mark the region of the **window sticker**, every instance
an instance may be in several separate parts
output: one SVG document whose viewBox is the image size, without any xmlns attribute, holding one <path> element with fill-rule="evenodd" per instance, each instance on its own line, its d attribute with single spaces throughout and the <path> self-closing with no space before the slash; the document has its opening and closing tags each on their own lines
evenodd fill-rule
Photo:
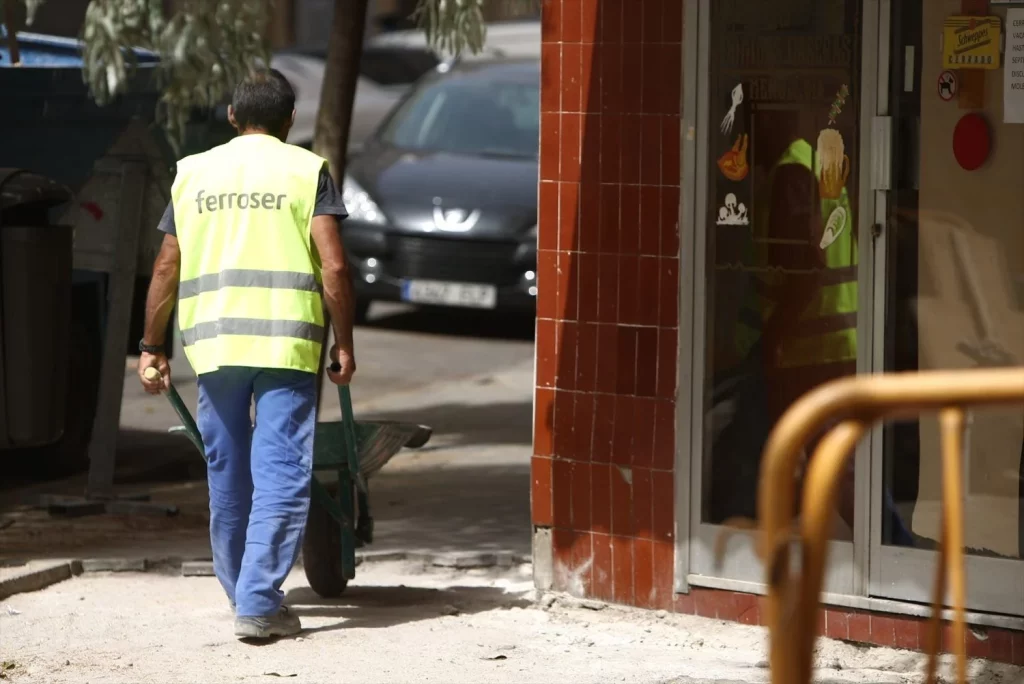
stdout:
<svg viewBox="0 0 1024 684">
<path fill-rule="evenodd" d="M 837 206 L 832 211 L 826 223 L 823 235 L 819 245 L 820 249 L 824 250 L 831 246 L 845 230 L 848 219 L 847 211 L 841 206 Z"/>
<path fill-rule="evenodd" d="M 732 148 L 719 158 L 718 162 L 718 166 L 722 173 L 728 180 L 736 182 L 744 180 L 747 176 L 749 172 L 749 167 L 747 159 L 748 145 L 749 138 L 748 134 L 741 134 L 737 138 Z"/>
<path fill-rule="evenodd" d="M 948 102 L 954 99 L 958 92 L 958 81 L 955 71 L 947 70 L 941 73 L 938 79 L 938 93 L 941 101 Z"/>
<path fill-rule="evenodd" d="M 732 130 L 735 123 L 735 119 L 737 111 L 744 98 L 744 94 L 742 84 L 737 84 L 731 92 L 732 103 L 730 108 L 722 120 L 720 128 L 721 132 L 725 135 L 731 135 Z"/>
<path fill-rule="evenodd" d="M 828 126 L 833 127 L 844 107 L 849 96 L 849 90 L 847 85 L 843 84 L 837 94 L 830 108 L 828 119 Z"/>
<path fill-rule="evenodd" d="M 716 224 L 722 226 L 745 226 L 749 225 L 749 219 L 747 207 L 744 203 L 738 201 L 737 197 L 733 192 L 726 195 L 723 206 L 719 208 Z"/>
<path fill-rule="evenodd" d="M 830 107 L 828 118 L 828 127 L 820 131 L 817 142 L 817 164 L 816 171 L 819 183 L 819 194 L 822 199 L 840 199 L 851 169 L 851 161 L 845 153 L 845 146 L 841 133 L 833 127 L 844 107 L 849 94 L 848 86 L 843 83 Z"/>
<path fill-rule="evenodd" d="M 819 194 L 822 199 L 840 199 L 851 169 L 851 163 L 849 157 L 845 154 L 844 143 L 842 136 L 837 129 L 828 128 L 820 131 L 817 142 Z"/>
</svg>

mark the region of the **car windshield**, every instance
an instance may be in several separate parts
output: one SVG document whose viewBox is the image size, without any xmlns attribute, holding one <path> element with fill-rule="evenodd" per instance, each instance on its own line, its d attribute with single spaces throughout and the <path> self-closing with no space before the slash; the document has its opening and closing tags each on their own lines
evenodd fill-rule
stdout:
<svg viewBox="0 0 1024 684">
<path fill-rule="evenodd" d="M 539 85 L 530 83 L 505 81 L 486 81 L 481 79 L 446 78 L 422 88 L 405 101 L 382 131 L 382 139 L 389 144 L 408 149 L 439 151 L 485 156 L 502 156 L 518 158 L 537 158 L 539 142 Z"/>
</svg>

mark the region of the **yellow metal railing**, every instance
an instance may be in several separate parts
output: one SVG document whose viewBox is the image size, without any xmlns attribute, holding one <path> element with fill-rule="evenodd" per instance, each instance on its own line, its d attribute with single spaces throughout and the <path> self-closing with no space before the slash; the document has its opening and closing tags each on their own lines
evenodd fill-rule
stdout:
<svg viewBox="0 0 1024 684">
<path fill-rule="evenodd" d="M 942 442 L 942 514 L 938 564 L 927 644 L 929 684 L 934 682 L 941 642 L 941 613 L 948 584 L 954 610 L 953 633 L 958 682 L 966 682 L 963 474 L 963 438 L 966 408 L 971 407 L 1024 404 L 1024 368 L 911 373 L 855 377 L 834 381 L 807 394 L 790 408 L 775 427 L 766 445 L 759 481 L 759 554 L 765 564 L 768 581 L 766 619 L 770 635 L 770 660 L 772 681 L 778 684 L 808 684 L 811 679 L 823 580 L 827 559 L 830 524 L 840 477 L 858 442 L 877 421 L 896 418 L 911 418 L 930 411 L 939 413 Z M 795 473 L 802 450 L 816 434 L 830 425 L 835 425 L 819 443 L 806 472 L 797 536 L 801 550 L 801 573 L 790 572 L 790 559 L 795 489 Z"/>
</svg>

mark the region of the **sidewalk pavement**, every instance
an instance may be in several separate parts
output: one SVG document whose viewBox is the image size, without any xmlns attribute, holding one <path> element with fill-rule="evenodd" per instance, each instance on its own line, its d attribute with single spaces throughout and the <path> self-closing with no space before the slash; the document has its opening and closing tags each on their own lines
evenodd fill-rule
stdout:
<svg viewBox="0 0 1024 684">
<path fill-rule="evenodd" d="M 429 425 L 435 430 L 430 442 L 420 450 L 406 450 L 369 481 L 371 509 L 375 519 L 375 540 L 370 549 L 377 552 L 398 551 L 434 554 L 456 552 L 498 552 L 529 559 L 531 548 L 530 495 L 530 458 L 532 453 L 533 369 L 532 362 L 489 375 L 357 403 L 356 414 L 367 419 L 398 420 Z M 340 410 L 330 411 L 331 402 L 325 402 L 324 420 L 340 419 Z"/>
<path fill-rule="evenodd" d="M 454 552 L 483 552 L 528 557 L 530 553 L 529 472 L 532 436 L 532 363 L 522 363 L 494 373 L 381 396 L 355 397 L 357 418 L 408 421 L 432 426 L 435 434 L 425 448 L 400 452 L 370 483 L 371 510 L 375 520 L 375 541 L 365 550 L 378 553 L 450 554 Z M 6 511 L 2 516 L 14 522 L 0 533 L 0 560 L 58 558 L 200 559 L 209 557 L 207 492 L 200 457 L 183 436 L 164 433 L 179 421 L 163 397 L 146 397 L 134 401 L 125 418 L 122 444 L 125 466 L 120 492 L 148 491 L 153 501 L 178 506 L 179 514 L 173 517 L 98 515 L 70 519 L 52 518 L 45 511 L 26 507 Z M 80 478 L 60 483 L 50 483 L 0 495 L 0 504 L 42 493 L 79 495 L 82 483 Z M 321 420 L 335 420 L 341 417 L 336 395 L 325 392 Z M 182 384 L 182 396 L 194 408 L 194 385 Z M 152 483 L 153 470 L 173 476 L 173 481 Z M 192 467 L 193 480 L 180 481 L 188 466 Z"/>
<path fill-rule="evenodd" d="M 236 640 L 222 589 L 212 577 L 172 577 L 155 574 L 87 574 L 38 592 L 13 596 L 0 607 L 0 661 L 14 665 L 5 673 L 12 682 L 185 684 L 190 682 L 285 681 L 307 684 L 344 681 L 356 684 L 434 682 L 441 684 L 539 684 L 547 682 L 657 684 L 766 684 L 768 680 L 764 629 L 710 619 L 578 602 L 566 597 L 543 596 L 537 603 L 527 566 L 503 572 L 426 572 L 412 563 L 364 563 L 341 599 L 325 601 L 310 592 L 299 570 L 285 583 L 286 599 L 304 624 L 300 638 L 255 646 Z M 910 652 L 862 647 L 822 639 L 817 644 L 816 684 L 921 684 L 924 656 Z M 971 663 L 971 684 L 1021 683 L 1023 669 L 977 661 Z M 946 657 L 943 670 L 948 683 L 952 670 Z"/>
<path fill-rule="evenodd" d="M 286 679 L 297 682 L 550 682 L 767 683 L 764 629 L 688 616 L 636 610 L 535 593 L 529 565 L 468 571 L 433 567 L 430 561 L 364 562 L 345 594 L 338 600 L 322 600 L 310 591 L 299 568 L 286 583 L 287 598 L 307 627 L 301 638 L 256 648 L 235 641 L 222 591 L 214 578 L 138 571 L 138 562 L 209 557 L 207 495 L 203 480 L 146 485 L 155 500 L 180 506 L 179 516 L 168 518 L 105 515 L 53 520 L 43 511 L 22 509 L 3 513 L 15 522 L 0 532 L 0 560 L 52 558 L 63 581 L 39 591 L 11 596 L 0 603 L 0 662 L 14 665 L 3 672 L 12 682 L 211 682 Z M 370 481 L 377 536 L 368 552 L 439 556 L 468 551 L 527 557 L 530 550 L 529 473 L 532 414 L 532 364 L 521 364 L 500 372 L 356 402 L 358 416 L 432 424 L 435 434 L 425 450 L 403 452 Z M 873 649 L 821 639 L 818 646 L 818 683 L 922 683 L 923 655 L 889 649 Z M 175 473 L 174 463 L 199 461 L 184 438 L 159 433 L 176 422 L 167 403 L 158 398 L 137 408 L 149 428 L 133 437 L 139 455 L 162 453 L 175 459 L 161 468 Z M 1024 670 L 980 661 L 971 664 L 974 684 L 1007 684 L 1024 681 Z M 0 568 L 0 584 L 20 569 Z M 325 420 L 337 404 L 327 395 Z M 141 485 L 128 481 L 120 486 L 127 492 Z M 95 572 L 103 566 L 121 573 Z"/>
</svg>

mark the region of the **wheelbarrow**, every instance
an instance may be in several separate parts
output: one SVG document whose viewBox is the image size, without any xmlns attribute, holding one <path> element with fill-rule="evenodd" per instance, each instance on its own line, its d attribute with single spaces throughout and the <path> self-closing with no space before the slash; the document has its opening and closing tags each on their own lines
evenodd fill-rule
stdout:
<svg viewBox="0 0 1024 684">
<path fill-rule="evenodd" d="M 317 423 L 314 440 L 313 477 L 311 487 L 311 504 L 302 546 L 303 568 L 311 588 L 323 598 L 339 597 L 355 575 L 356 549 L 373 542 L 373 519 L 370 513 L 367 481 L 404 447 L 420 448 L 429 441 L 433 430 L 427 426 L 389 421 L 355 421 L 349 386 L 338 386 L 338 393 L 342 411 L 342 421 Z M 183 425 L 171 428 L 170 432 L 184 434 L 206 460 L 205 450 L 196 422 L 172 384 L 166 394 Z"/>
</svg>

